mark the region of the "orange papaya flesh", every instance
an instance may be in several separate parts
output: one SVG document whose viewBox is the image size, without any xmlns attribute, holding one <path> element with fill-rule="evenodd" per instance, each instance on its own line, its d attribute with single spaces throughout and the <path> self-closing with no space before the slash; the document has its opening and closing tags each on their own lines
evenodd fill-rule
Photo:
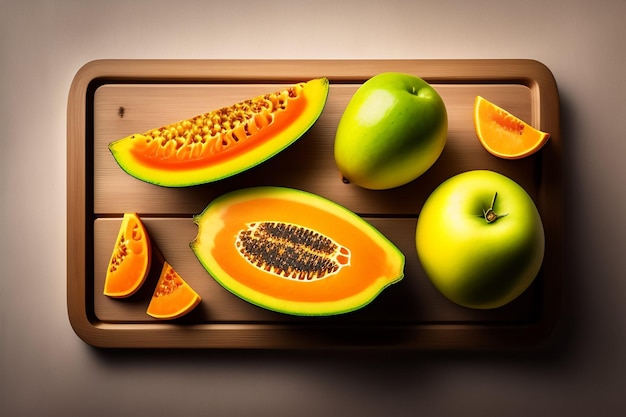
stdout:
<svg viewBox="0 0 626 417">
<path fill-rule="evenodd" d="M 404 254 L 381 233 L 359 216 L 345 208 L 319 196 L 302 191 L 279 187 L 256 187 L 231 192 L 215 199 L 194 220 L 198 225 L 198 235 L 189 245 L 209 274 L 225 288 L 243 299 L 261 307 L 286 314 L 316 316 L 341 314 L 361 308 L 373 301 L 384 288 L 402 279 L 404 274 Z"/>
<path fill-rule="evenodd" d="M 162 186 L 181 187 L 213 182 L 236 174 L 258 165 L 286 148 L 306 133 L 319 117 L 325 105 L 330 84 L 326 78 L 319 78 L 291 86 L 282 90 L 247 100 L 139 134 L 134 134 L 110 143 L 109 148 L 119 166 L 129 174 L 141 180 Z"/>
<path fill-rule="evenodd" d="M 107 269 L 103 293 L 109 297 L 118 298 L 129 297 L 139 289 L 144 282 L 150 270 L 152 251 L 151 243 L 147 232 L 139 217 L 134 213 L 125 213 L 117 236 L 116 241 Z"/>
<path fill-rule="evenodd" d="M 165 261 L 162 268 L 161 273 L 148 307 L 146 313 L 154 318 L 163 319 L 171 319 L 178 318 L 192 311 L 201 301 L 201 297 L 174 269 L 170 264 Z"/>
</svg>

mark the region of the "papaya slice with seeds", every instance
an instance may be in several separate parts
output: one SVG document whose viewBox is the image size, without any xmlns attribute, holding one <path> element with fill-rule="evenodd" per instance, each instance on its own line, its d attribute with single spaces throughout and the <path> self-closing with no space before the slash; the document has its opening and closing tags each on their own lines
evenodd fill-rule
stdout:
<svg viewBox="0 0 626 417">
<path fill-rule="evenodd" d="M 109 297 L 118 298 L 129 297 L 139 289 L 144 282 L 150 270 L 152 251 L 151 243 L 147 232 L 140 218 L 134 213 L 125 213 L 117 236 L 116 241 L 107 269 L 103 293 Z"/>
<path fill-rule="evenodd" d="M 263 95 L 184 120 L 153 129 L 141 134 L 134 134 L 110 143 L 109 148 L 118 165 L 130 175 L 146 182 L 166 187 L 186 187 L 216 181 L 236 174 L 260 164 L 283 150 L 301 137 L 317 121 L 325 105 L 329 89 L 329 81 L 324 77 L 293 85 L 276 92 Z"/>
<path fill-rule="evenodd" d="M 158 281 L 146 312 L 152 317 L 159 319 L 173 319 L 178 318 L 192 311 L 201 301 L 200 295 L 184 280 L 180 276 L 169 263 L 165 261 Z"/>
</svg>

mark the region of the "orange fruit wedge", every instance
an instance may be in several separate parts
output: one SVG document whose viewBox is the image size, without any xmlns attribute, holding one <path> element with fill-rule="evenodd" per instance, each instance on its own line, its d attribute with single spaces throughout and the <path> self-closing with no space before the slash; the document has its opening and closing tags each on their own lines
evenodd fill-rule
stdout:
<svg viewBox="0 0 626 417">
<path fill-rule="evenodd" d="M 186 314 L 192 310 L 200 303 L 201 299 L 200 295 L 192 289 L 192 287 L 183 280 L 170 264 L 165 261 L 157 284 L 147 310 L 147 314 L 155 318 L 162 319 L 172 319 L 180 317 Z"/>
<path fill-rule="evenodd" d="M 151 258 L 151 243 L 147 232 L 140 218 L 134 213 L 125 213 L 118 233 L 113 251 L 107 269 L 103 293 L 107 296 L 115 298 L 123 298 L 131 296 L 139 289 L 146 279 L 150 270 Z"/>
<path fill-rule="evenodd" d="M 476 133 L 480 142 L 487 151 L 498 157 L 506 159 L 519 159 L 531 155 L 543 147 L 551 135 L 534 128 L 522 120 L 484 98 L 477 95 L 474 105 L 474 122 Z"/>
</svg>

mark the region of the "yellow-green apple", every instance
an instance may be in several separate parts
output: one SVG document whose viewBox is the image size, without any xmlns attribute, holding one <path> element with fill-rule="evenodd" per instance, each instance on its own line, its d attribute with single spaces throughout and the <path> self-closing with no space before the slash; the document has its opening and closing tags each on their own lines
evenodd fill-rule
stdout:
<svg viewBox="0 0 626 417">
<path fill-rule="evenodd" d="M 412 181 L 421 175 L 433 165 L 442 153 L 447 139 L 448 123 L 447 111 L 444 103 L 438 92 L 428 83 L 415 75 L 393 72 L 386 72 L 374 76 L 362 84 L 351 98 L 338 124 L 334 146 L 334 154 L 337 167 L 346 180 L 367 189 L 387 189 L 397 187 Z"/>
<path fill-rule="evenodd" d="M 529 287 L 539 272 L 543 262 L 545 243 L 544 230 L 540 214 L 533 200 L 521 186 L 510 178 L 496 172 L 485 170 L 474 170 L 455 175 L 438 186 L 427 199 L 419 214 L 416 231 L 416 245 L 418 257 L 426 274 L 435 287 L 450 300 L 465 307 L 484 309 L 501 307 L 515 299 Z"/>
</svg>

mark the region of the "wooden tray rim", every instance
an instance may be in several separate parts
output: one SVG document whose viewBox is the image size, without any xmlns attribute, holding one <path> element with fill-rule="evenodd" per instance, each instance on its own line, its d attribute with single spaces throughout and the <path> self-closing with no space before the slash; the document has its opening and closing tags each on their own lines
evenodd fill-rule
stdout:
<svg viewBox="0 0 626 417">
<path fill-rule="evenodd" d="M 76 73 L 69 91 L 67 114 L 67 284 L 68 316 L 73 330 L 85 342 L 95 347 L 154 348 L 255 348 L 259 349 L 368 348 L 457 349 L 485 349 L 532 346 L 546 339 L 557 323 L 561 306 L 561 287 L 563 279 L 562 172 L 562 144 L 560 135 L 558 90 L 553 75 L 543 63 L 530 59 L 344 60 L 201 60 L 105 59 L 88 62 Z M 552 150 L 543 156 L 542 166 L 550 166 L 549 185 L 542 188 L 550 191 L 550 196 L 540 191 L 539 199 L 552 202 L 546 215 L 553 218 L 551 263 L 547 266 L 550 279 L 543 287 L 543 297 L 552 300 L 535 323 L 517 326 L 507 325 L 421 323 L 413 325 L 370 325 L 362 329 L 354 325 L 301 326 L 290 324 L 249 323 L 245 324 L 214 323 L 194 325 L 180 325 L 169 323 L 119 325 L 99 322 L 93 313 L 88 311 L 85 274 L 88 239 L 86 224 L 88 217 L 86 162 L 89 147 L 87 143 L 89 98 L 98 86 L 109 83 L 173 83 L 294 82 L 324 76 L 332 83 L 359 83 L 378 73 L 390 70 L 414 73 L 432 84 L 520 84 L 529 87 L 533 100 L 532 122 L 543 130 L 551 132 Z"/>
</svg>

